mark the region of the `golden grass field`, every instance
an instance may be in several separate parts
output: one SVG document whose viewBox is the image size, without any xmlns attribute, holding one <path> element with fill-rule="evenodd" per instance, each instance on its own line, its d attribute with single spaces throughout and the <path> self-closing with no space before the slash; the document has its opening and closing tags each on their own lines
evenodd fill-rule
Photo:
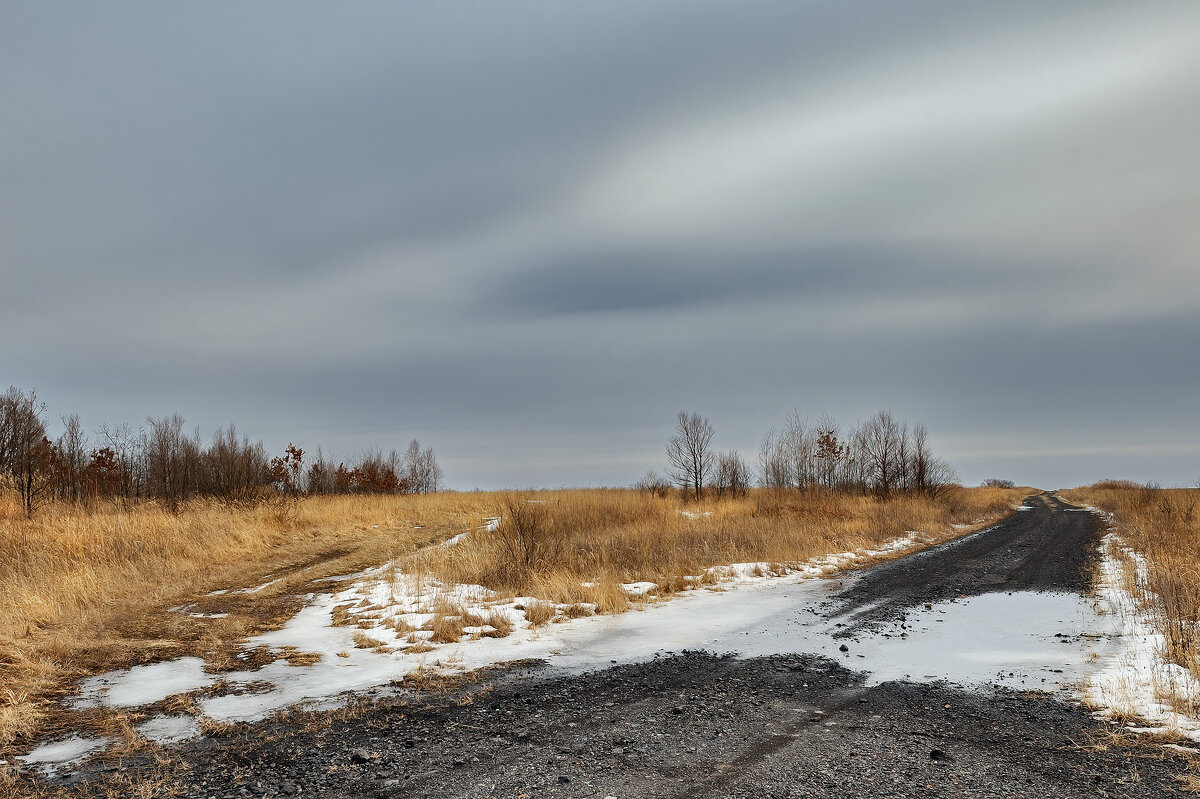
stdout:
<svg viewBox="0 0 1200 799">
<path fill-rule="evenodd" d="M 744 498 L 690 503 L 628 490 L 575 490 L 516 494 L 479 492 L 386 496 L 326 496 L 248 507 L 199 501 L 173 513 L 152 504 L 51 505 L 26 520 L 13 497 L 0 495 L 0 705 L 0 750 L 29 743 L 53 723 L 54 700 L 65 695 L 79 678 L 112 668 L 198 653 L 219 671 L 248 635 L 278 627 L 299 609 L 314 580 L 396 560 L 407 570 L 426 571 L 444 581 L 480 583 L 511 595 L 531 595 L 557 602 L 596 602 L 601 612 L 618 612 L 630 606 L 619 582 L 655 581 L 667 592 L 708 567 L 738 562 L 791 563 L 834 552 L 871 548 L 916 529 L 937 540 L 966 531 L 960 525 L 991 520 L 1008 512 L 1027 492 L 1022 489 L 954 489 L 940 500 L 900 496 L 885 500 L 860 496 L 756 490 Z M 527 546 L 515 538 L 512 523 L 493 531 L 480 529 L 488 518 L 518 516 L 523 509 L 536 534 Z M 229 614 L 224 618 L 196 618 L 167 609 L 198 600 Z M 207 595 L 214 590 L 255 587 L 271 583 L 255 593 Z M 472 533 L 454 547 L 429 548 L 459 533 Z"/>
<path fill-rule="evenodd" d="M 1071 490 L 1068 495 L 1071 501 L 1093 506 L 1113 514 L 1116 532 L 1122 543 L 1145 558 L 1145 580 L 1135 579 L 1130 568 L 1126 585 L 1166 640 L 1165 658 L 1186 668 L 1200 680 L 1200 490 L 1147 488 L 1119 481 L 1105 481 L 1094 485 Z M 1179 709 L 1194 715 L 1200 708 L 1188 706 Z M 1182 697 L 1164 697 L 1178 704 Z"/>
</svg>

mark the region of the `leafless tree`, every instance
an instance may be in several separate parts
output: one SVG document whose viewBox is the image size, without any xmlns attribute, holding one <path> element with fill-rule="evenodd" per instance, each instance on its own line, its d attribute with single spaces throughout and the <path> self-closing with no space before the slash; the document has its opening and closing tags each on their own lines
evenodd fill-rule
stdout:
<svg viewBox="0 0 1200 799">
<path fill-rule="evenodd" d="M 65 429 L 56 442 L 58 479 L 56 488 L 59 496 L 64 499 L 77 502 L 83 498 L 85 488 L 84 479 L 89 459 L 88 440 L 77 413 L 61 417 Z"/>
<path fill-rule="evenodd" d="M 178 413 L 168 417 L 148 418 L 149 431 L 145 434 L 144 455 L 146 463 L 148 495 L 165 502 L 172 510 L 176 510 L 197 491 L 201 477 L 203 448 L 199 440 L 199 431 L 190 436 L 183 432 L 184 420 Z"/>
<path fill-rule="evenodd" d="M 713 453 L 710 445 L 715 432 L 709 420 L 695 413 L 682 412 L 678 414 L 675 432 L 668 440 L 667 453 L 670 464 L 670 477 L 684 490 L 691 493 L 699 500 L 713 467 Z"/>
<path fill-rule="evenodd" d="M 146 464 L 144 454 L 146 438 L 145 433 L 125 423 L 113 426 L 101 425 L 98 431 L 99 437 L 106 445 L 103 449 L 109 450 L 102 459 L 106 464 L 106 471 L 110 468 L 115 472 L 116 493 L 125 499 L 136 500 L 146 495 Z M 108 466 L 109 456 L 111 454 L 111 466 Z"/>
<path fill-rule="evenodd" d="M 1000 488 L 1005 489 L 1010 489 L 1015 487 L 1015 482 L 1007 479 L 991 478 L 984 480 L 981 484 L 984 487 Z M 1197 487 L 1200 487 L 1199 483 Z"/>
<path fill-rule="evenodd" d="M 434 493 L 439 490 L 444 474 L 438 463 L 432 448 L 422 449 L 417 439 L 413 439 L 408 446 L 403 461 L 402 473 L 406 482 L 406 490 L 415 493 Z"/>
<path fill-rule="evenodd" d="M 235 426 L 231 424 L 226 428 L 216 430 L 210 447 L 201 454 L 204 468 L 202 482 L 197 488 L 204 493 L 232 502 L 251 502 L 263 487 L 272 480 L 265 448 L 261 442 L 252 442 L 247 435 L 239 438 Z"/>
<path fill-rule="evenodd" d="M 778 431 L 772 427 L 763 438 L 759 448 L 759 462 L 760 484 L 765 487 L 776 488 L 785 488 L 791 485 L 789 462 L 783 448 L 780 444 Z"/>
<path fill-rule="evenodd" d="M 313 495 L 336 493 L 337 488 L 335 479 L 337 467 L 332 460 L 327 460 L 323 454 L 322 450 L 318 448 L 316 457 L 311 463 L 306 474 L 306 492 Z"/>
<path fill-rule="evenodd" d="M 668 495 L 672 489 L 670 481 L 663 477 L 653 470 L 649 470 L 644 476 L 634 483 L 633 488 L 636 490 L 645 492 L 657 497 L 664 497 Z"/>
<path fill-rule="evenodd" d="M 816 440 L 814 457 L 817 483 L 829 491 L 837 489 L 842 479 L 841 471 L 845 460 L 846 450 L 840 439 L 840 430 L 838 424 L 830 416 L 821 416 L 815 427 Z"/>
<path fill-rule="evenodd" d="M 38 503 L 52 490 L 56 453 L 47 436 L 42 416 L 46 409 L 34 391 L 26 392 L 11 386 L 0 399 L 0 471 L 8 474 L 16 485 L 26 514 L 31 516 Z"/>
<path fill-rule="evenodd" d="M 863 426 L 863 440 L 864 454 L 871 476 L 872 487 L 877 495 L 884 497 L 890 495 L 897 485 L 901 470 L 900 466 L 901 442 L 901 428 L 889 411 L 881 410 Z"/>
<path fill-rule="evenodd" d="M 728 495 L 734 497 L 745 496 L 749 489 L 751 479 L 749 467 L 743 457 L 735 449 L 719 454 L 716 459 L 716 467 L 713 484 L 721 496 Z"/>
</svg>

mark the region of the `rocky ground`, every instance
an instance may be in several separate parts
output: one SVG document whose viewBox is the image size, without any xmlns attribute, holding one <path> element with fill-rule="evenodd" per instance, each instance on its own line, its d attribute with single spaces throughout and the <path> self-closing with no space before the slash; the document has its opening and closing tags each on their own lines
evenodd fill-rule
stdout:
<svg viewBox="0 0 1200 799">
<path fill-rule="evenodd" d="M 1163 797 L 1183 787 L 1178 777 L 1191 773 L 1192 758 L 1094 720 L 1086 710 L 1037 694 L 980 694 L 927 684 L 889 683 L 864 689 L 861 676 L 831 661 L 811 656 L 784 656 L 743 660 L 700 652 L 574 677 L 550 680 L 523 669 L 431 699 L 392 702 L 325 725 L 253 725 L 190 746 L 180 757 L 185 768 L 172 782 L 183 796 L 219 799 L 252 796 L 363 797 L 960 797 Z"/>
</svg>

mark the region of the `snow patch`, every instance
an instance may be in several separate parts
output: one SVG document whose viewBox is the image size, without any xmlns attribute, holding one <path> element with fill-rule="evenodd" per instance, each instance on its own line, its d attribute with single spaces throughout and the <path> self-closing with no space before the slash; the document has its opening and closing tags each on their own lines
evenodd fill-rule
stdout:
<svg viewBox="0 0 1200 799">
<path fill-rule="evenodd" d="M 201 729 L 196 719 L 186 716 L 156 716 L 136 726 L 137 733 L 149 741 L 164 745 L 168 745 L 182 742 L 200 737 L 202 733 Z"/>
<path fill-rule="evenodd" d="M 1175 696 L 1195 706 L 1200 700 L 1200 683 L 1185 667 L 1166 661 L 1166 637 L 1156 630 L 1152 618 L 1125 587 L 1126 575 L 1122 557 L 1126 559 L 1133 570 L 1132 577 L 1144 591 L 1147 580 L 1147 564 L 1140 554 L 1124 546 L 1115 534 L 1109 533 L 1102 541 L 1099 587 L 1096 592 L 1106 610 L 1121 626 L 1121 648 L 1090 679 L 1084 693 L 1089 702 L 1102 708 L 1100 715 L 1108 717 L 1135 716 L 1151 724 L 1140 731 L 1178 731 L 1192 740 L 1200 742 L 1200 720 L 1180 713 L 1162 700 L 1166 697 Z"/>
<path fill-rule="evenodd" d="M 88 757 L 105 749 L 114 743 L 113 739 L 75 736 L 41 745 L 19 758 L 26 764 L 39 767 L 45 773 L 51 772 L 57 767 L 77 764 Z"/>
<path fill-rule="evenodd" d="M 110 672 L 85 679 L 81 685 L 81 694 L 73 705 L 78 708 L 96 707 L 102 705 L 110 707 L 137 707 L 158 702 L 173 694 L 185 693 L 211 685 L 217 681 L 216 677 L 204 672 L 204 660 L 197 657 L 185 657 L 174 660 Z"/>
</svg>

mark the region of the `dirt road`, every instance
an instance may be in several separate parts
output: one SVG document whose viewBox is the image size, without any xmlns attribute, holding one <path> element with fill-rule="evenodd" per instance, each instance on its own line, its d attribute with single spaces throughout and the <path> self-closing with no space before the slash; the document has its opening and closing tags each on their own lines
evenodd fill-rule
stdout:
<svg viewBox="0 0 1200 799">
<path fill-rule="evenodd" d="M 1174 795 L 1192 760 L 1180 752 L 1117 732 L 1082 708 L 1044 693 L 960 689 L 937 683 L 887 682 L 873 686 L 845 660 L 804 653 L 747 658 L 690 652 L 585 674 L 553 677 L 536 663 L 500 672 L 441 695 L 415 694 L 312 724 L 274 722 L 248 726 L 190 745 L 180 753 L 173 785 L 188 797 L 296 796 L 323 797 L 839 797 L 1160 797 Z M 847 619 L 839 634 L 852 646 L 856 635 L 900 624 L 905 608 L 991 591 L 1087 589 L 1089 560 L 1097 534 L 1095 518 L 1045 494 L 996 527 L 868 572 L 821 608 L 797 608 L 795 613 Z"/>
<path fill-rule="evenodd" d="M 837 598 L 839 602 L 829 613 L 848 616 L 851 622 L 841 635 L 850 636 L 863 628 L 898 619 L 909 608 L 920 604 L 995 592 L 1032 591 L 1087 592 L 1091 586 L 1091 563 L 1096 556 L 1099 539 L 1096 516 L 1066 503 L 1051 492 L 1028 498 L 1022 510 L 986 530 L 878 567 Z"/>
</svg>

